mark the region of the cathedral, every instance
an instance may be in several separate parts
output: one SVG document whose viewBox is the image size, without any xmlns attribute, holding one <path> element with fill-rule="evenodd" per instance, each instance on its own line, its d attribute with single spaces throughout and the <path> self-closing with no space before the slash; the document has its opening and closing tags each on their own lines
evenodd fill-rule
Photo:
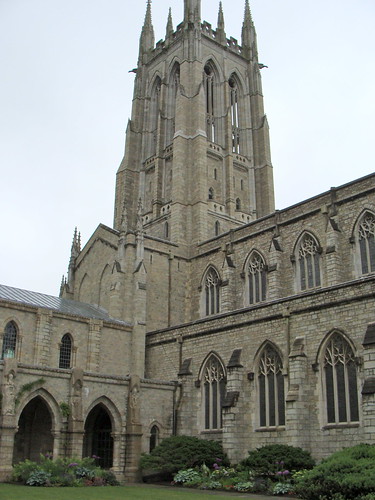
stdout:
<svg viewBox="0 0 375 500">
<path fill-rule="evenodd" d="M 83 247 L 77 230 L 74 235 L 67 276 L 63 278 L 59 297 L 0 285 L 0 481 L 8 478 L 13 464 L 25 459 L 38 460 L 41 453 L 61 457 L 97 456 L 99 465 L 112 469 L 120 481 L 138 481 L 140 454 L 152 450 L 163 438 L 177 434 L 221 441 L 233 464 L 246 457 L 248 450 L 274 443 L 301 446 L 318 460 L 337 450 L 360 442 L 375 443 L 375 173 L 351 182 L 284 209 L 275 211 L 273 176 L 267 118 L 264 109 L 256 33 L 248 0 L 245 5 L 241 42 L 226 34 L 222 7 L 220 2 L 216 28 L 201 19 L 201 0 L 184 0 L 184 19 L 176 28 L 169 11 L 164 39 L 155 43 L 149 0 L 140 39 L 131 118 L 127 125 L 125 153 L 117 173 L 113 227 L 100 224 Z"/>
</svg>

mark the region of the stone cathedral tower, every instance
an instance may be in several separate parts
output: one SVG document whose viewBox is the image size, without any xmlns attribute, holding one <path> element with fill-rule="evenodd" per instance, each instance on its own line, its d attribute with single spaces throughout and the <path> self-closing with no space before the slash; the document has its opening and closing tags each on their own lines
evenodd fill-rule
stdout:
<svg viewBox="0 0 375 500">
<path fill-rule="evenodd" d="M 140 40 L 138 65 L 136 69 L 132 117 L 128 124 L 125 155 L 117 174 L 114 228 L 118 230 L 125 224 L 130 231 L 135 228 L 140 205 L 144 229 L 148 235 L 170 240 L 185 249 L 221 233 L 268 214 L 274 210 L 273 180 L 267 119 L 264 113 L 260 71 L 255 30 L 248 1 L 246 0 L 241 47 L 234 38 L 226 38 L 223 10 L 220 4 L 216 31 L 206 22 L 201 23 L 201 0 L 184 0 L 184 20 L 174 31 L 170 12 L 165 39 L 155 44 L 151 13 L 151 2 L 149 1 Z"/>
</svg>

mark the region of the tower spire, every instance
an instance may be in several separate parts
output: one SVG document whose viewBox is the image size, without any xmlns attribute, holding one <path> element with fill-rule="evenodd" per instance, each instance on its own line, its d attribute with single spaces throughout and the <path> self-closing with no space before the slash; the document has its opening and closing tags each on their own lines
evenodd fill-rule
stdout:
<svg viewBox="0 0 375 500">
<path fill-rule="evenodd" d="M 226 42 L 226 38 L 225 27 L 223 10 L 222 6 L 222 2 L 220 1 L 219 5 L 219 9 L 217 27 L 216 38 L 219 43 L 221 43 L 225 44 Z"/>
<path fill-rule="evenodd" d="M 252 18 L 249 2 L 249 0 L 245 0 L 245 9 L 244 20 L 242 28 L 242 45 L 244 56 L 250 58 L 257 57 L 256 36 L 254 24 Z"/>
<path fill-rule="evenodd" d="M 199 24 L 201 20 L 201 0 L 184 0 L 184 20 L 185 26 L 189 24 Z"/>
<path fill-rule="evenodd" d="M 166 38 L 167 38 L 173 34 L 173 28 L 172 13 L 171 8 L 169 8 L 168 21 L 167 20 L 166 34 Z"/>
<path fill-rule="evenodd" d="M 139 57 L 140 61 L 142 60 L 142 56 L 154 48 L 155 41 L 153 23 L 152 25 L 151 4 L 151 0 L 147 0 L 147 6 L 145 18 L 140 38 L 140 42 Z"/>
</svg>

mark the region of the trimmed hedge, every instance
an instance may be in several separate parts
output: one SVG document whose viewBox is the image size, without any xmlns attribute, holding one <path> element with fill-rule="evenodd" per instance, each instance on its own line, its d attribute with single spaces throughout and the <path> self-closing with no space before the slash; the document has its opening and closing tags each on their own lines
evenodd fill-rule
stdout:
<svg viewBox="0 0 375 500">
<path fill-rule="evenodd" d="M 249 451 L 249 456 L 241 462 L 241 466 L 248 468 L 254 471 L 255 475 L 266 476 L 274 475 L 279 471 L 283 470 L 288 471 L 297 471 L 303 469 L 309 469 L 314 468 L 315 462 L 310 453 L 302 449 L 302 448 L 279 444 L 272 445 L 267 445 L 257 449 Z"/>
<path fill-rule="evenodd" d="M 201 439 L 195 437 L 185 436 L 173 436 L 163 440 L 151 453 L 142 455 L 140 465 L 143 471 L 148 470 L 160 471 L 162 474 L 171 475 L 182 469 L 186 469 L 205 464 L 211 468 L 218 458 L 224 466 L 230 464 L 220 442 Z"/>
<path fill-rule="evenodd" d="M 326 459 L 312 470 L 307 472 L 298 481 L 295 488 L 297 495 L 306 500 L 375 500 L 375 445 L 361 444 L 335 453 Z"/>
</svg>

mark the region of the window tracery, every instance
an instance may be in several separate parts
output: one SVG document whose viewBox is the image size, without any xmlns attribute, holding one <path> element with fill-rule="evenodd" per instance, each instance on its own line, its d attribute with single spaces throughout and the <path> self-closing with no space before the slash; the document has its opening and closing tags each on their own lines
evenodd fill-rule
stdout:
<svg viewBox="0 0 375 500">
<path fill-rule="evenodd" d="M 204 68 L 204 80 L 206 100 L 206 131 L 208 140 L 212 142 L 216 142 L 216 132 L 215 113 L 216 109 L 215 94 L 215 77 L 213 69 L 211 65 L 207 64 Z"/>
<path fill-rule="evenodd" d="M 358 230 L 359 246 L 361 259 L 361 264 L 362 274 L 367 274 L 375 271 L 375 215 L 367 211 L 362 218 L 359 223 Z"/>
<path fill-rule="evenodd" d="M 260 426 L 264 427 L 285 425 L 285 409 L 284 386 L 284 381 L 282 371 L 282 362 L 280 356 L 272 346 L 268 345 L 264 349 L 260 357 L 259 362 L 258 375 L 259 395 Z"/>
<path fill-rule="evenodd" d="M 299 246 L 298 254 L 300 285 L 301 290 L 311 289 L 321 285 L 320 270 L 320 258 L 319 247 L 315 239 L 309 234 L 303 235 L 303 237 Z"/>
<path fill-rule="evenodd" d="M 70 335 L 69 334 L 65 334 L 62 338 L 60 346 L 59 359 L 59 368 L 66 369 L 72 368 L 71 367 L 72 344 L 72 340 Z"/>
<path fill-rule="evenodd" d="M 330 339 L 326 347 L 324 355 L 324 366 L 325 388 L 327 419 L 327 423 L 355 422 L 359 420 L 358 402 L 357 371 L 354 352 L 349 344 L 340 333 L 335 333 Z"/>
<path fill-rule="evenodd" d="M 249 303 L 252 304 L 260 302 L 266 300 L 266 290 L 267 286 L 266 267 L 264 260 L 258 252 L 253 252 L 250 257 L 248 262 L 247 269 L 248 283 L 249 299 Z"/>
<path fill-rule="evenodd" d="M 231 123 L 232 133 L 232 152 L 239 154 L 240 152 L 240 139 L 239 116 L 238 91 L 238 86 L 235 78 L 231 77 L 229 80 L 230 94 Z"/>
<path fill-rule="evenodd" d="M 206 273 L 205 282 L 205 293 L 206 315 L 218 314 L 220 308 L 220 280 L 218 274 L 214 268 L 210 268 Z"/>
<path fill-rule="evenodd" d="M 222 428 L 222 401 L 225 395 L 226 380 L 225 379 L 225 372 L 222 364 L 215 355 L 211 355 L 207 361 L 203 373 L 204 409 L 204 426 L 206 430 L 213 430 Z"/>
</svg>

